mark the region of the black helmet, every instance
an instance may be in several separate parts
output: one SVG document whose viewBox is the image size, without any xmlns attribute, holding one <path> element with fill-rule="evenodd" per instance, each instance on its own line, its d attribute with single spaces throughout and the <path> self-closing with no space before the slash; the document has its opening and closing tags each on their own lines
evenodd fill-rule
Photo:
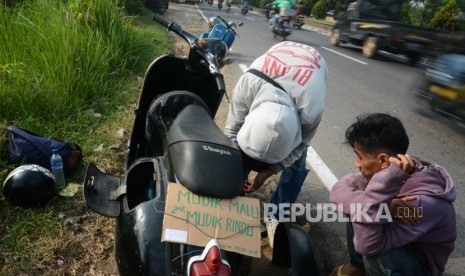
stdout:
<svg viewBox="0 0 465 276">
<path fill-rule="evenodd" d="M 44 205 L 55 195 L 55 186 L 53 174 L 45 168 L 38 165 L 24 165 L 15 169 L 9 173 L 3 185 L 3 193 L 6 199 L 12 203 L 24 207 L 35 207 Z"/>
</svg>

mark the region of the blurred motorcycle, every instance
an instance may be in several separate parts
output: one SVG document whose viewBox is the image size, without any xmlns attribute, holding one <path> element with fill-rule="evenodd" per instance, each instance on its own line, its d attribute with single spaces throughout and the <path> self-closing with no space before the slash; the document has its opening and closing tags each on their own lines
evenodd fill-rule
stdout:
<svg viewBox="0 0 465 276">
<path fill-rule="evenodd" d="M 283 38 L 282 39 L 284 42 L 288 36 L 292 33 L 291 26 L 292 17 L 287 15 L 283 15 L 285 16 L 280 16 L 277 20 L 276 27 L 275 25 L 272 29 L 275 38 L 279 36 Z M 276 19 L 271 19 L 274 20 Z"/>
<path fill-rule="evenodd" d="M 457 54 L 444 54 L 426 63 L 426 65 L 423 73 L 413 86 L 411 90 L 415 98 L 419 100 L 416 107 L 420 112 L 431 111 L 452 119 L 462 124 L 465 123 L 465 55 Z"/>
<path fill-rule="evenodd" d="M 234 41 L 236 36 L 238 36 L 235 30 L 237 26 L 241 26 L 244 24 L 241 22 L 237 24 L 233 22 L 229 22 L 219 16 L 215 16 L 210 18 L 208 22 L 209 32 L 204 32 L 199 35 L 199 38 L 205 38 L 216 39 L 220 40 L 224 43 L 226 47 L 225 49 L 229 50 L 232 45 Z M 220 53 L 218 57 L 219 60 L 222 60 L 226 53 Z"/>
<path fill-rule="evenodd" d="M 304 24 L 304 20 L 305 16 L 301 14 L 298 14 L 300 15 L 297 15 L 293 18 L 292 23 L 292 24 L 295 29 L 299 29 L 299 31 Z"/>
<path fill-rule="evenodd" d="M 272 11 L 273 11 L 272 7 L 272 3 L 267 3 L 265 6 L 265 16 L 267 20 L 271 19 L 272 15 Z"/>
<path fill-rule="evenodd" d="M 229 13 L 231 12 L 232 0 L 227 0 L 226 4 L 227 8 L 226 7 L 226 12 Z"/>
<path fill-rule="evenodd" d="M 249 6 L 248 3 L 244 3 L 242 4 L 241 5 L 241 14 L 244 15 L 248 13 Z"/>
</svg>

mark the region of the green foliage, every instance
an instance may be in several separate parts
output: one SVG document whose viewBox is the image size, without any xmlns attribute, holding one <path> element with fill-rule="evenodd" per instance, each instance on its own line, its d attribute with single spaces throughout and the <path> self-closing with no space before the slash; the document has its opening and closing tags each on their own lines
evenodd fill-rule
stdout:
<svg viewBox="0 0 465 276">
<path fill-rule="evenodd" d="M 122 5 L 127 14 L 134 15 L 140 14 L 142 12 L 143 6 L 142 1 L 138 0 L 120 0 L 120 5 Z"/>
<path fill-rule="evenodd" d="M 250 0 L 249 2 L 250 6 L 257 7 L 262 7 L 260 6 L 261 4 L 261 0 Z M 242 3 L 242 1 L 239 2 Z"/>
<path fill-rule="evenodd" d="M 15 5 L 20 4 L 26 1 L 24 0 L 4 0 L 0 2 L 0 6 L 3 5 L 10 7 L 14 6 Z"/>
<path fill-rule="evenodd" d="M 260 0 L 259 2 L 259 6 L 257 7 L 262 8 L 264 8 L 267 2 L 268 4 L 269 0 Z"/>
<path fill-rule="evenodd" d="M 455 0 L 451 0 L 436 13 L 432 19 L 429 24 L 430 27 L 435 28 L 452 31 L 464 29 L 464 22 L 461 18 L 460 13 L 460 9 L 459 9 Z"/>
<path fill-rule="evenodd" d="M 119 99 L 122 82 L 128 72 L 142 69 L 142 57 L 147 51 L 148 38 L 141 39 L 139 34 L 132 29 L 132 19 L 125 16 L 123 10 L 116 5 L 116 1 L 107 0 L 93 1 L 72 0 L 67 2 L 50 0 L 35 0 L 28 4 L 4 11 L 0 19 L 0 114 L 0 118 L 10 123 L 28 126 L 44 135 L 56 134 L 60 128 L 68 127 L 81 117 L 82 112 L 91 108 L 101 113 L 107 108 L 109 99 Z M 160 50 L 168 45 L 159 43 Z"/>
<path fill-rule="evenodd" d="M 122 171 L 127 137 L 117 139 L 114 134 L 119 129 L 129 130 L 134 117 L 133 109 L 140 92 L 141 78 L 150 62 L 155 58 L 169 51 L 170 46 L 165 28 L 153 23 L 151 15 L 144 19 L 127 17 L 115 1 L 108 0 L 90 1 L 78 1 L 34 0 L 27 4 L 7 8 L 0 4 L 0 124 L 6 125 L 11 124 L 25 128 L 47 137 L 53 137 L 79 144 L 83 149 L 85 162 L 96 162 L 110 174 Z M 113 244 L 106 235 L 113 236 L 114 222 L 91 214 L 83 204 L 82 194 L 78 193 L 74 198 L 55 197 L 44 209 L 24 209 L 12 206 L 0 194 L 0 275 L 88 275 L 90 262 L 102 257 L 108 258 Z M 6 132 L 0 128 L 0 184 L 12 168 L 6 164 L 5 155 Z M 66 264 L 58 269 L 53 261 L 56 256 L 63 256 Z M 82 183 L 78 175 L 68 180 Z M 104 244 L 104 239 L 111 244 Z"/>
<path fill-rule="evenodd" d="M 319 0 L 302 0 L 302 3 L 304 7 L 303 9 L 305 14 L 310 16 L 312 9 L 314 6 L 318 1 Z"/>
<path fill-rule="evenodd" d="M 313 7 L 311 13 L 316 19 L 325 19 L 326 15 L 326 10 L 325 1 L 323 0 L 319 0 Z"/>
<path fill-rule="evenodd" d="M 459 9 L 462 9 L 460 10 L 465 11 L 465 0 L 457 0 L 456 2 Z"/>
<path fill-rule="evenodd" d="M 410 17 L 412 21 L 413 24 L 419 26 L 423 27 L 427 27 L 429 22 L 430 22 L 434 15 L 444 3 L 443 2 L 448 0 L 438 1 L 440 0 L 417 0 L 416 2 L 420 3 L 420 5 L 415 5 L 416 12 L 414 11 L 411 12 Z"/>
<path fill-rule="evenodd" d="M 412 24 L 410 16 L 411 6 L 406 3 L 406 2 L 401 5 L 401 22 L 408 24 Z"/>
</svg>

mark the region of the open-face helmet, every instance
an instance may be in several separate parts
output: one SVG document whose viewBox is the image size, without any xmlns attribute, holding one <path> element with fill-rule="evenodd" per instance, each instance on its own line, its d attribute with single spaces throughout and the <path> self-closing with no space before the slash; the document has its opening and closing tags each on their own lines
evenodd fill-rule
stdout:
<svg viewBox="0 0 465 276">
<path fill-rule="evenodd" d="M 221 24 L 221 20 L 217 17 L 211 17 L 210 19 L 209 17 L 208 24 L 210 30 L 212 29 L 214 25 L 219 24 Z"/>
<path fill-rule="evenodd" d="M 15 205 L 23 207 L 37 207 L 45 205 L 55 194 L 55 183 L 53 175 L 49 170 L 38 165 L 31 164 L 29 165 L 23 165 L 10 172 L 6 178 L 3 185 L 3 193 L 6 199 Z"/>
</svg>

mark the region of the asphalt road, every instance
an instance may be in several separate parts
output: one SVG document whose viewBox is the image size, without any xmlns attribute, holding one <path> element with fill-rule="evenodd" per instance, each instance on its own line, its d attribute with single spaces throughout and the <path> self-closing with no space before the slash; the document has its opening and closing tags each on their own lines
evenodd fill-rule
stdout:
<svg viewBox="0 0 465 276">
<path fill-rule="evenodd" d="M 353 163 L 353 154 L 350 148 L 343 144 L 345 130 L 354 120 L 357 115 L 365 113 L 380 112 L 388 113 L 398 117 L 402 120 L 410 137 L 410 154 L 442 165 L 447 168 L 455 180 L 458 192 L 455 204 L 457 217 L 457 227 L 458 237 L 455 250 L 450 257 L 446 270 L 446 275 L 462 275 L 465 270 L 465 203 L 463 198 L 465 180 L 465 130 L 435 115 L 425 116 L 415 110 L 419 105 L 408 91 L 420 73 L 419 69 L 408 65 L 405 58 L 384 54 L 374 59 L 363 58 L 360 48 L 350 46 L 338 47 L 332 46 L 326 33 L 307 30 L 295 30 L 287 40 L 304 43 L 317 49 L 327 61 L 329 70 L 327 94 L 323 119 L 312 143 L 314 153 L 308 160 L 312 168 L 299 198 L 299 202 L 321 203 L 328 201 L 328 192 L 335 179 L 355 170 Z M 195 24 L 205 24 L 205 19 L 215 15 L 220 15 L 231 21 L 245 23 L 237 31 L 239 35 L 232 47 L 232 51 L 228 53 L 227 64 L 223 69 L 229 94 L 242 73 L 256 57 L 262 54 L 281 39 L 274 38 L 263 15 L 251 12 L 244 16 L 235 7 L 230 14 L 217 9 L 215 4 L 211 6 L 201 4 L 197 6 L 187 5 L 171 5 L 176 8 L 189 9 L 189 12 L 198 13 L 199 19 Z M 323 272 L 327 272 L 336 265 L 347 261 L 344 245 L 344 226 L 340 223 L 312 223 L 311 238 L 318 249 L 317 256 Z"/>
</svg>

